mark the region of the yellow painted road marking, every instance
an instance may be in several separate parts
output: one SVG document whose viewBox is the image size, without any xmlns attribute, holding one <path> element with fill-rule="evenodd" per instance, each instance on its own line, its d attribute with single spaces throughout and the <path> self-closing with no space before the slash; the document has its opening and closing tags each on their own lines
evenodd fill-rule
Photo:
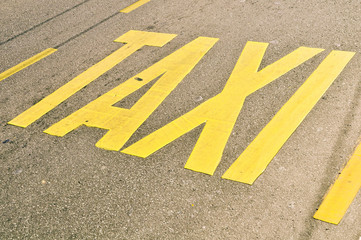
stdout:
<svg viewBox="0 0 361 240">
<path fill-rule="evenodd" d="M 147 3 L 151 1 L 149 0 L 140 0 L 127 7 L 121 10 L 119 11 L 123 13 L 128 13 L 134 10 Z"/>
<path fill-rule="evenodd" d="M 161 60 L 152 66 L 121 84 L 107 93 L 52 126 L 43 132 L 53 135 L 63 136 L 83 124 L 89 127 L 95 127 L 110 130 L 97 142 L 96 146 L 105 149 L 119 151 L 126 142 L 139 127 L 164 100 L 170 93 L 196 65 L 218 40 L 214 38 L 199 37 L 175 52 Z M 149 91 L 140 98 L 130 109 L 127 109 L 111 106 L 156 78 L 160 77 L 158 81 L 151 87 Z"/>
<path fill-rule="evenodd" d="M 245 47 L 225 87 L 221 93 L 210 99 L 184 115 L 149 135 L 121 152 L 142 157 L 146 157 L 203 123 L 206 123 L 204 128 L 194 148 L 192 153 L 185 166 L 185 168 L 212 175 L 220 162 L 224 148 L 243 105 L 245 98 L 252 93 L 263 87 L 322 51 L 323 49 L 301 47 L 258 72 L 258 69 L 268 45 L 267 43 L 252 42 L 248 42 Z"/>
<path fill-rule="evenodd" d="M 257 178 L 266 168 L 273 158 L 311 110 L 355 54 L 352 52 L 332 51 L 320 65 L 282 108 L 231 166 L 221 178 L 252 184 Z"/>
<path fill-rule="evenodd" d="M 156 33 L 137 31 L 129 31 L 114 41 L 117 42 L 127 43 L 127 44 L 114 52 L 84 72 L 82 73 L 66 84 L 58 89 L 54 92 L 9 122 L 10 124 L 22 127 L 26 127 L 38 119 L 61 103 L 68 98 L 103 74 L 111 69 L 133 53 L 145 45 L 161 47 L 173 39 L 177 35 L 173 34 Z"/>
<path fill-rule="evenodd" d="M 16 73 L 25 68 L 35 63 L 53 53 L 58 50 L 53 48 L 49 48 L 32 57 L 13 67 L 7 70 L 0 74 L 0 81 L 1 81 Z"/>
<path fill-rule="evenodd" d="M 353 155 L 329 192 L 326 196 L 318 210 L 315 214 L 314 218 L 330 223 L 337 224 L 341 221 L 347 210 L 361 188 L 361 143 L 356 149 Z"/>
</svg>

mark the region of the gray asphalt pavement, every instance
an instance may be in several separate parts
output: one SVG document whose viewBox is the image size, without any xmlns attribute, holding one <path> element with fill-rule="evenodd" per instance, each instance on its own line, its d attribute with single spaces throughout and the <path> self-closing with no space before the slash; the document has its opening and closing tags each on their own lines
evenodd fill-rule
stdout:
<svg viewBox="0 0 361 240">
<path fill-rule="evenodd" d="M 50 1 L 2 0 L 0 6 L 0 73 L 48 48 L 57 48 L 56 52 L 5 79 L 0 82 L 0 239 L 278 239 L 343 239 L 358 240 L 361 236 L 361 194 L 357 195 L 340 224 L 335 225 L 317 220 L 312 217 L 324 196 L 350 157 L 361 137 L 361 53 L 361 6 L 359 1 L 219 0 L 153 0 L 129 13 L 118 12 L 136 0 L 76 0 Z M 114 151 L 108 151 L 94 146 L 107 130 L 82 126 L 63 137 L 53 136 L 42 132 L 59 121 L 200 36 L 220 39 L 175 89 L 137 130 L 123 149 L 195 108 L 203 102 L 218 94 L 224 87 L 247 41 L 270 43 L 262 62 L 261 69 L 301 46 L 326 49 L 323 52 L 247 97 L 224 151 L 222 160 L 213 176 L 183 169 L 202 130 L 200 126 L 169 144 L 145 159 Z M 333 50 L 349 51 L 357 53 L 278 153 L 266 170 L 253 185 L 222 179 L 223 174 L 323 60 Z M 124 45 L 114 40 L 131 30 L 176 34 L 174 39 L 162 47 L 144 46 L 25 129 L 7 123 L 44 98 Z M 151 87 L 147 86 L 116 105 L 125 108 L 130 107 Z"/>
</svg>

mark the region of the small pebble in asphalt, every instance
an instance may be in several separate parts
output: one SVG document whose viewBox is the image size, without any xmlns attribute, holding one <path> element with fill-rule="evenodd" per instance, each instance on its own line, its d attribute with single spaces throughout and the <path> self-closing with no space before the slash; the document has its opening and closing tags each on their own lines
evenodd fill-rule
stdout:
<svg viewBox="0 0 361 240">
<path fill-rule="evenodd" d="M 204 97 L 200 96 L 194 100 L 197 102 L 199 102 L 203 100 L 203 98 Z"/>
<path fill-rule="evenodd" d="M 19 169 L 13 172 L 16 176 L 17 175 L 21 174 L 23 170 L 21 169 Z"/>
</svg>

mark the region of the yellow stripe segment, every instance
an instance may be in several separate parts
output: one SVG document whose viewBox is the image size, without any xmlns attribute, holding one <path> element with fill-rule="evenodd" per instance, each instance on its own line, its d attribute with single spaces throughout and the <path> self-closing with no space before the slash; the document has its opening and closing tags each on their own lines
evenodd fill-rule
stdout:
<svg viewBox="0 0 361 240">
<path fill-rule="evenodd" d="M 129 31 L 114 41 L 119 42 L 128 43 L 82 73 L 66 84 L 61 87 L 51 94 L 9 122 L 10 124 L 22 127 L 26 127 L 54 108 L 61 103 L 81 89 L 96 79 L 100 76 L 114 67 L 126 58 L 139 49 L 146 45 L 161 47 L 173 39 L 177 35 L 173 34 L 156 33 L 137 31 Z"/>
<path fill-rule="evenodd" d="M 121 10 L 119 11 L 123 13 L 128 13 L 134 10 L 147 3 L 151 1 L 149 0 L 140 0 L 127 7 Z"/>
<path fill-rule="evenodd" d="M 45 50 L 32 57 L 13 67 L 7 70 L 0 74 L 0 81 L 1 81 L 16 73 L 29 66 L 35 63 L 53 53 L 58 50 L 53 48 L 49 48 Z"/>
<path fill-rule="evenodd" d="M 184 115 L 149 135 L 122 151 L 124 153 L 142 157 L 146 157 L 161 148 L 203 123 L 206 124 L 185 166 L 187 169 L 212 175 L 216 169 L 222 157 L 223 151 L 235 123 L 242 108 L 244 101 L 247 96 L 261 88 L 303 63 L 317 54 L 323 51 L 323 49 L 301 47 L 259 71 L 258 69 L 268 45 L 267 43 L 251 42 L 248 41 L 225 87 L 221 93 L 210 99 Z"/>
<path fill-rule="evenodd" d="M 361 188 L 361 143 L 356 149 L 353 155 L 342 172 L 329 192 L 326 196 L 318 210 L 315 214 L 313 218 L 317 219 L 334 224 L 338 224 L 342 219 L 353 200 Z"/>
<path fill-rule="evenodd" d="M 290 99 L 280 110 L 239 157 L 224 174 L 222 178 L 241 182 L 249 184 L 253 184 L 256 179 L 265 170 L 267 166 L 283 145 L 300 124 L 344 68 L 354 55 L 356 53 L 350 52 L 332 51 L 320 65 Z"/>
<path fill-rule="evenodd" d="M 219 39 L 213 38 L 199 37 L 142 72 L 131 78 L 74 113 L 65 118 L 44 131 L 49 134 L 59 136 L 63 136 L 83 124 L 89 127 L 95 127 L 110 130 L 97 142 L 96 146 L 105 149 L 118 151 L 139 127 L 173 90 L 196 65 Z M 129 110 L 112 106 L 119 101 L 148 83 L 156 79 L 160 77 L 156 83 L 138 101 Z"/>
</svg>

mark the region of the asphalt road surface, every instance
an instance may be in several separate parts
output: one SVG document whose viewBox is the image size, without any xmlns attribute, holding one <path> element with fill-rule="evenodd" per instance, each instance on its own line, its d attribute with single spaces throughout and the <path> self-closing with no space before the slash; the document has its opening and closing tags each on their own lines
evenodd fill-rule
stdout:
<svg viewBox="0 0 361 240">
<path fill-rule="evenodd" d="M 0 74 L 50 47 L 58 50 L 0 80 L 0 187 L 0 239 L 289 239 L 359 239 L 361 235 L 361 194 L 357 194 L 338 226 L 312 218 L 325 195 L 351 156 L 361 137 L 361 39 L 361 6 L 359 1 L 212 0 L 152 0 L 127 11 L 119 11 L 136 2 L 135 0 L 78 0 L 48 1 L 2 0 L 0 6 Z M 124 154 L 123 150 L 217 95 L 226 85 L 241 53 L 248 41 L 269 44 L 260 66 L 260 70 L 300 47 L 326 49 L 247 97 L 224 149 L 221 160 L 213 176 L 184 168 L 204 127 L 204 123 L 145 158 Z M 120 151 L 111 151 L 94 145 L 108 132 L 105 128 L 81 126 L 61 137 L 48 134 L 43 131 L 194 40 L 200 36 L 217 41 L 197 61 L 176 86 L 139 126 Z M 315 106 L 290 137 L 253 185 L 221 178 L 225 172 L 333 49 L 356 53 Z M 113 41 L 131 31 L 163 33 L 170 38 L 161 46 L 145 46 L 136 49 L 113 67 L 57 104 L 26 127 L 19 127 L 9 122 L 56 90 L 127 44 Z M 131 108 L 154 84 L 149 83 L 113 106 L 120 108 Z M 203 45 L 191 49 L 189 60 Z M 228 105 L 233 106 L 232 98 Z"/>
</svg>

